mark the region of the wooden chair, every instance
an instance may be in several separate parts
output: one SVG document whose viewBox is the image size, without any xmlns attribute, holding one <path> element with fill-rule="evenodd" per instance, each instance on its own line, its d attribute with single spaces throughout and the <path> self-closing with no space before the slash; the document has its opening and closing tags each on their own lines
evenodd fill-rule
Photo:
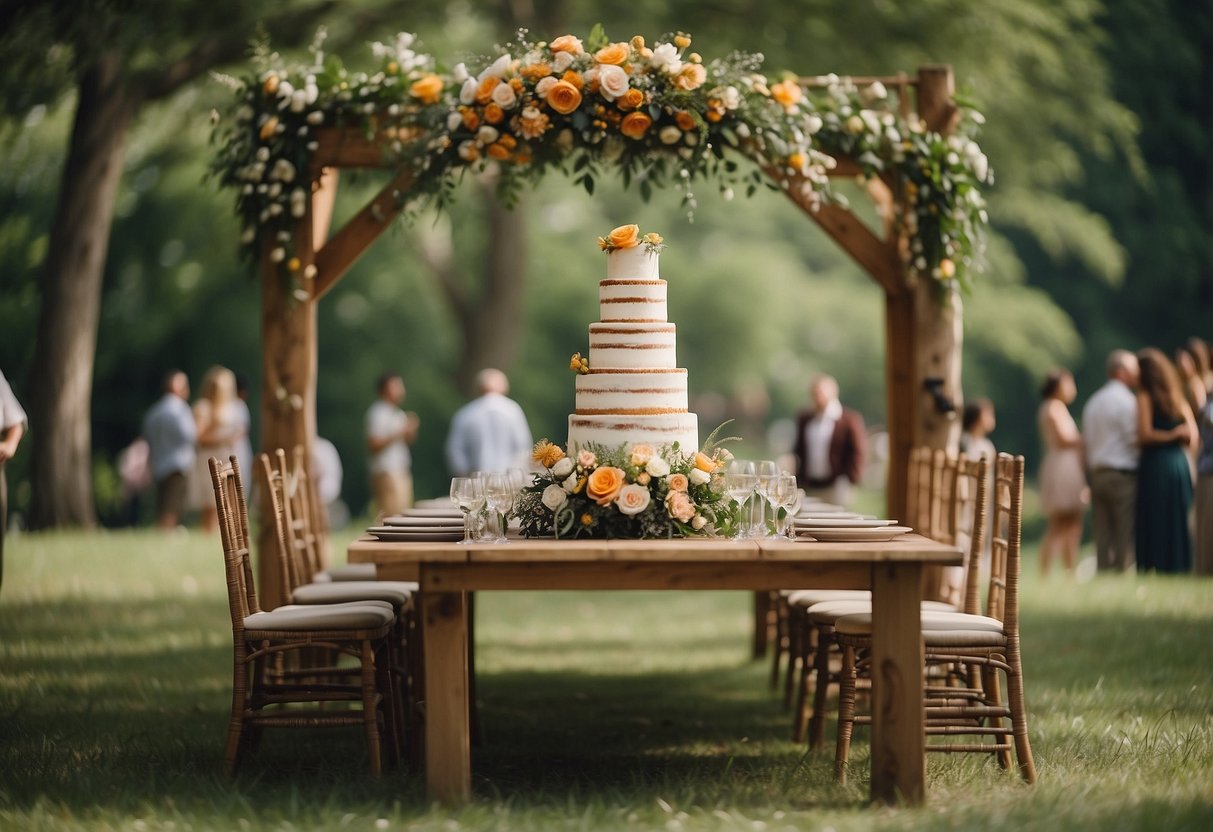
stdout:
<svg viewBox="0 0 1213 832">
<path fill-rule="evenodd" d="M 329 530 L 326 512 L 321 504 L 315 480 L 311 477 L 303 447 L 297 445 L 293 450 L 291 468 L 288 481 L 292 516 L 292 527 L 297 538 L 306 572 L 302 576 L 309 584 L 337 581 L 375 581 L 377 576 L 375 564 L 352 564 L 332 565 L 329 550 Z"/>
<path fill-rule="evenodd" d="M 1028 737 L 1019 630 L 1019 581 L 1021 569 L 1021 539 L 1024 457 L 1000 454 L 996 463 L 992 542 L 992 564 L 985 616 L 968 613 L 923 613 L 922 626 L 927 668 L 967 666 L 980 667 L 980 679 L 966 688 L 932 685 L 927 675 L 925 704 L 927 751 L 958 753 L 970 752 L 995 754 L 1001 766 L 1009 767 L 1013 748 L 1021 775 L 1026 782 L 1035 782 L 1036 774 Z M 841 616 L 835 625 L 836 637 L 844 650 L 838 737 L 835 762 L 837 778 L 845 782 L 853 726 L 871 721 L 856 715 L 855 696 L 857 675 L 868 670 L 871 630 L 871 613 Z M 977 737 L 971 742 L 930 743 L 930 737 Z M 1004 702 L 999 681 L 1000 674 L 1005 676 L 1008 695 Z M 979 556 L 979 547 L 970 551 L 971 562 Z"/>
<path fill-rule="evenodd" d="M 941 452 L 920 449 L 917 472 L 912 469 L 912 476 L 922 477 L 920 485 L 932 484 L 926 489 L 925 505 L 931 505 L 931 527 L 936 539 L 958 546 L 962 540 L 968 544 L 964 579 L 966 604 L 971 600 L 972 606 L 961 607 L 951 602 L 932 598 L 924 590 L 923 612 L 977 611 L 977 565 L 984 540 L 990 495 L 988 485 L 989 460 L 954 459 Z M 810 748 L 820 748 L 824 741 L 825 710 L 830 686 L 841 681 L 841 654 L 834 638 L 835 624 L 841 616 L 871 612 L 869 595 L 865 598 L 815 602 L 803 610 L 802 643 L 804 647 L 793 728 L 793 741 L 803 741 L 807 727 Z M 814 681 L 812 706 L 808 700 L 811 677 Z M 923 469 L 922 462 L 929 455 L 932 465 Z M 940 499 L 947 500 L 941 505 L 933 505 Z M 838 672 L 832 668 L 835 662 L 840 666 Z M 929 470 L 929 479 L 922 474 Z"/>
<path fill-rule="evenodd" d="M 233 639 L 233 675 L 232 704 L 225 755 L 225 769 L 234 774 L 250 741 L 265 727 L 295 727 L 362 726 L 366 736 L 371 776 L 377 778 L 382 772 L 381 753 L 385 724 L 393 718 L 391 707 L 381 713 L 381 705 L 394 699 L 392 675 L 389 671 L 391 650 L 390 637 L 397 617 L 386 604 L 342 604 L 304 608 L 287 606 L 268 611 L 260 610 L 251 568 L 247 512 L 237 459 L 232 455 L 228 464 L 209 459 L 223 547 Z M 358 682 L 352 685 L 269 674 L 268 667 L 276 658 L 320 647 L 352 657 L 357 662 Z M 280 546 L 285 540 L 285 530 L 281 511 L 272 512 Z M 389 750 L 398 757 L 395 725 L 388 725 Z M 332 708 L 331 703 L 347 703 L 357 708 Z M 291 707 L 297 705 L 313 705 L 310 709 Z"/>
</svg>

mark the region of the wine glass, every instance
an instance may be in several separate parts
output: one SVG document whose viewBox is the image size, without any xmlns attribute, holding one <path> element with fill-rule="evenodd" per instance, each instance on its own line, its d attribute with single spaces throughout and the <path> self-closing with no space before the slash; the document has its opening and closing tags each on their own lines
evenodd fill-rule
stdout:
<svg viewBox="0 0 1213 832">
<path fill-rule="evenodd" d="M 730 497 L 739 504 L 739 522 L 736 537 L 749 537 L 752 527 L 749 520 L 741 521 L 746 503 L 753 495 L 757 486 L 757 477 L 754 471 L 754 463 L 747 460 L 734 460 L 726 472 L 725 479 L 725 487 Z"/>
<path fill-rule="evenodd" d="M 771 507 L 773 520 L 775 518 L 776 504 L 772 495 L 781 472 L 776 462 L 772 460 L 763 460 L 756 465 L 756 473 L 758 478 L 757 493 L 764 499 L 757 503 L 756 513 L 759 515 L 755 523 L 755 536 L 762 537 L 772 536 L 766 531 L 765 514 L 767 505 Z"/>
<path fill-rule="evenodd" d="M 482 481 L 469 477 L 457 477 L 452 479 L 450 491 L 450 496 L 452 500 L 464 514 L 464 539 L 460 542 L 466 545 L 474 542 L 472 538 L 472 514 L 479 511 L 485 505 L 485 500 Z"/>
<path fill-rule="evenodd" d="M 795 517 L 798 511 L 802 496 L 795 475 L 785 473 L 780 475 L 776 481 L 775 494 L 778 506 L 786 510 L 782 520 L 778 521 L 778 536 L 784 536 L 795 537 Z"/>
<path fill-rule="evenodd" d="M 492 542 L 503 543 L 509 543 L 505 535 L 503 516 L 513 505 L 516 493 L 512 485 L 509 475 L 503 472 L 496 472 L 486 475 L 484 482 L 484 492 L 487 504 L 490 511 L 488 537 Z"/>
</svg>

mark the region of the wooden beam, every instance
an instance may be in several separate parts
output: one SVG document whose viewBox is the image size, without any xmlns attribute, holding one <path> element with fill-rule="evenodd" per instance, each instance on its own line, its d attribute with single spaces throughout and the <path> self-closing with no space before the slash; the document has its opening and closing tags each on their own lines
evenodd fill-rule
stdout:
<svg viewBox="0 0 1213 832">
<path fill-rule="evenodd" d="M 311 198 L 312 202 L 313 232 L 313 245 L 322 246 L 327 238 L 330 230 L 338 190 L 339 178 L 339 169 L 334 167 L 322 168 L 319 176 L 314 182 Z"/>
<path fill-rule="evenodd" d="M 369 138 L 364 131 L 354 128 L 318 128 L 313 135 L 318 146 L 312 154 L 310 162 L 312 176 L 316 178 L 325 167 L 348 168 L 373 168 L 377 169 L 392 168 L 397 166 L 392 157 L 392 142 L 415 139 L 419 132 L 413 129 L 386 128 Z"/>
<path fill-rule="evenodd" d="M 954 77 L 951 65 L 925 65 L 918 69 L 918 113 L 927 129 L 946 135 L 952 133 L 959 122 L 960 111 L 954 100 Z"/>
<path fill-rule="evenodd" d="M 313 299 L 317 300 L 327 294 L 372 242 L 381 234 L 400 212 L 403 206 L 403 199 L 413 180 L 411 172 L 406 171 L 398 174 L 362 209 L 343 226 L 316 254 L 315 263 L 317 270 L 312 292 Z"/>
<path fill-rule="evenodd" d="M 881 239 L 849 210 L 835 204 L 823 204 L 816 210 L 806 210 L 807 214 L 855 260 L 887 293 L 900 291 L 904 283 L 903 267 L 896 246 Z"/>
</svg>

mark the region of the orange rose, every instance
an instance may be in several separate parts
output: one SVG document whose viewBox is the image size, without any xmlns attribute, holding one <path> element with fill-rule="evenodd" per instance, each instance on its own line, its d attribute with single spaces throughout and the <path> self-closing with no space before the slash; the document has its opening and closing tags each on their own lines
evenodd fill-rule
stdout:
<svg viewBox="0 0 1213 832">
<path fill-rule="evenodd" d="M 595 60 L 601 64 L 621 65 L 627 60 L 629 53 L 629 47 L 627 43 L 621 42 L 616 42 L 604 47 L 596 52 L 594 56 Z"/>
<path fill-rule="evenodd" d="M 644 103 L 644 93 L 635 88 L 629 88 L 623 95 L 616 99 L 616 105 L 622 110 L 627 111 L 634 110 Z"/>
<path fill-rule="evenodd" d="M 625 136 L 637 140 L 642 138 L 652 125 L 652 120 L 648 115 L 638 112 L 630 112 L 623 120 L 620 126 L 620 130 Z"/>
<path fill-rule="evenodd" d="M 495 76 L 488 76 L 480 82 L 475 95 L 475 100 L 482 105 L 489 103 L 492 99 L 492 93 L 496 86 L 501 83 L 500 79 Z"/>
<path fill-rule="evenodd" d="M 551 66 L 546 63 L 541 62 L 524 66 L 521 70 L 522 76 L 528 80 L 535 81 L 552 74 Z M 516 90 L 516 92 L 521 92 L 521 90 Z"/>
<path fill-rule="evenodd" d="M 582 97 L 578 88 L 567 81 L 563 80 L 553 85 L 548 91 L 546 98 L 547 104 L 555 111 L 563 115 L 567 115 L 575 111 L 581 103 Z"/>
<path fill-rule="evenodd" d="M 580 55 L 584 53 L 584 48 L 581 40 L 573 35 L 565 35 L 555 38 L 549 45 L 550 51 L 554 53 L 567 52 L 573 55 Z"/>
<path fill-rule="evenodd" d="M 424 104 L 434 104 L 440 100 L 444 85 L 442 79 L 436 74 L 427 74 L 410 85 L 409 94 L 418 99 Z"/>
<path fill-rule="evenodd" d="M 585 87 L 585 80 L 581 74 L 573 70 L 567 70 L 560 79 L 571 84 L 580 91 Z"/>
<path fill-rule="evenodd" d="M 683 67 L 673 79 L 674 86 L 680 89 L 688 91 L 694 90 L 703 85 L 707 77 L 706 69 L 701 64 L 687 63 Z"/>
<path fill-rule="evenodd" d="M 511 134 L 502 134 L 498 140 L 499 145 L 500 144 L 508 150 L 514 150 L 517 146 L 517 141 Z"/>
<path fill-rule="evenodd" d="M 462 113 L 462 119 L 464 127 L 470 131 L 475 131 L 480 125 L 480 118 L 476 112 L 470 108 L 463 108 Z"/>
<path fill-rule="evenodd" d="M 598 468 L 589 476 L 587 484 L 587 496 L 602 506 L 606 506 L 615 500 L 624 484 L 625 478 L 625 472 L 621 469 L 610 466 L 603 466 Z"/>
<path fill-rule="evenodd" d="M 790 79 L 779 83 L 773 84 L 770 88 L 771 97 L 786 109 L 790 109 L 800 103 L 803 97 L 802 91 L 799 85 L 794 80 Z"/>
<path fill-rule="evenodd" d="M 499 124 L 504 118 L 504 112 L 500 106 L 491 102 L 484 107 L 484 120 L 490 124 Z"/>
<path fill-rule="evenodd" d="M 510 154 L 509 149 L 499 142 L 496 142 L 487 146 L 486 152 L 489 157 L 499 161 L 504 161 L 509 158 Z"/>
<path fill-rule="evenodd" d="M 695 129 L 695 121 L 693 116 L 687 111 L 678 111 L 675 115 L 675 121 L 678 127 L 685 132 Z"/>
<path fill-rule="evenodd" d="M 697 452 L 694 458 L 693 463 L 695 467 L 708 473 L 714 472 L 718 468 L 716 461 L 702 452 Z"/>
<path fill-rule="evenodd" d="M 705 115 L 706 120 L 713 123 L 721 121 L 724 115 L 720 111 L 712 109 L 707 111 Z"/>
<path fill-rule="evenodd" d="M 674 473 L 667 476 L 667 481 L 670 491 L 686 491 L 689 486 L 689 481 L 686 475 L 679 473 Z"/>
<path fill-rule="evenodd" d="M 607 238 L 610 247 L 616 249 L 623 249 L 636 247 L 639 242 L 639 229 L 637 224 L 630 224 L 618 227 L 611 231 Z"/>
</svg>

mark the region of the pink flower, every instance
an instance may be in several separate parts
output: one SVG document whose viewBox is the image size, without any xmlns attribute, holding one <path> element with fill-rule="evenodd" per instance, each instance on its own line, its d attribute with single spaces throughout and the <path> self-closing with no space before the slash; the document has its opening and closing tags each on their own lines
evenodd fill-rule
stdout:
<svg viewBox="0 0 1213 832">
<path fill-rule="evenodd" d="M 672 518 L 685 523 L 691 521 L 696 512 L 693 502 L 685 491 L 671 491 L 666 498 L 667 510 Z"/>
<path fill-rule="evenodd" d="M 583 449 L 579 451 L 577 461 L 579 466 L 584 469 L 592 468 L 597 462 L 595 454 L 591 451 L 587 449 Z"/>
</svg>

